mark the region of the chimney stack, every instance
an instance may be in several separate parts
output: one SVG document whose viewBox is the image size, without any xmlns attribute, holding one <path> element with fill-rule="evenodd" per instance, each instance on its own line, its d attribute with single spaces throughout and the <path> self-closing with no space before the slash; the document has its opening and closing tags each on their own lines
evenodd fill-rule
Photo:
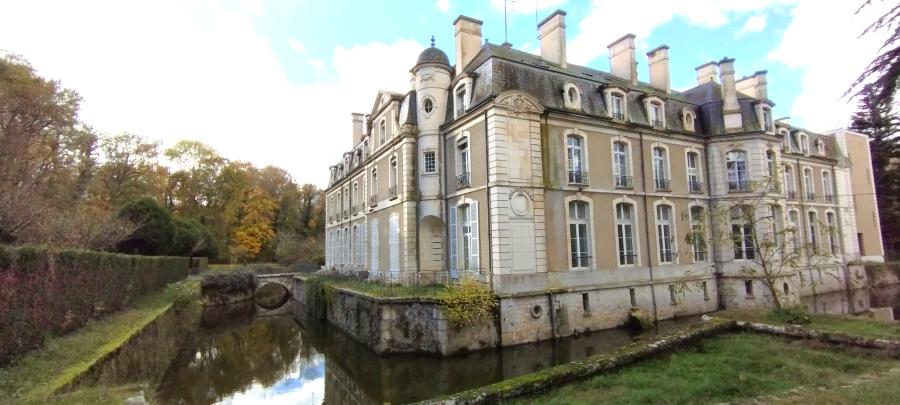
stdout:
<svg viewBox="0 0 900 405">
<path fill-rule="evenodd" d="M 737 93 L 735 80 L 734 59 L 726 58 L 719 61 L 718 65 L 720 69 L 721 91 L 721 96 L 723 100 L 723 116 L 726 131 L 735 130 L 739 130 L 743 128 L 741 112 L 737 97 Z"/>
<path fill-rule="evenodd" d="M 541 57 L 548 61 L 559 65 L 564 68 L 567 66 L 566 55 L 566 31 L 565 18 L 566 12 L 558 9 L 538 24 Z"/>
<path fill-rule="evenodd" d="M 753 76 L 746 77 L 736 82 L 736 88 L 738 92 L 745 94 L 760 100 L 767 100 L 768 97 L 767 92 L 767 88 L 766 71 L 756 71 Z"/>
<path fill-rule="evenodd" d="M 627 80 L 633 84 L 637 84 L 637 77 L 635 57 L 635 46 L 634 42 L 635 34 L 627 34 L 621 38 L 608 45 L 610 62 L 610 72 L 616 76 Z"/>
<path fill-rule="evenodd" d="M 456 57 L 456 75 L 461 74 L 463 70 L 479 51 L 482 46 L 482 21 L 466 16 L 461 15 L 453 22 L 455 29 Z"/>
<path fill-rule="evenodd" d="M 662 90 L 669 94 L 670 91 L 669 62 L 668 50 L 670 48 L 666 45 L 661 45 L 647 53 L 650 78 L 650 85 L 654 88 Z"/>
<path fill-rule="evenodd" d="M 352 137 L 353 142 L 352 147 L 354 147 L 361 142 L 364 135 L 363 126 L 364 128 L 364 114 L 360 113 L 351 113 L 352 119 Z"/>
<path fill-rule="evenodd" d="M 717 78 L 718 72 L 718 66 L 716 62 L 711 61 L 695 68 L 697 75 L 697 84 L 701 85 L 708 82 L 715 82 Z"/>
</svg>

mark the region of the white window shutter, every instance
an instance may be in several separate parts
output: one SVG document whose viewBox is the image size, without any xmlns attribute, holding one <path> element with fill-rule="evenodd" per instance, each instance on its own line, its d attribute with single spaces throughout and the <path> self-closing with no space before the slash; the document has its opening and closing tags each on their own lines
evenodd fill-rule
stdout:
<svg viewBox="0 0 900 405">
<path fill-rule="evenodd" d="M 399 272 L 399 215 L 391 215 L 389 223 L 390 266 L 389 270 L 392 276 L 397 276 Z"/>
<path fill-rule="evenodd" d="M 458 278 L 457 265 L 457 233 L 458 231 L 456 222 L 457 214 L 457 208 L 452 206 L 449 210 L 449 220 L 448 233 L 450 243 L 449 250 L 449 270 L 451 278 L 455 279 Z"/>
<path fill-rule="evenodd" d="M 370 271 L 374 274 L 379 274 L 379 237 L 378 232 L 379 228 L 377 219 L 371 221 L 371 252 Z"/>
<path fill-rule="evenodd" d="M 469 214 L 469 223 L 471 231 L 471 234 L 469 250 L 471 256 L 470 259 L 471 266 L 476 272 L 480 273 L 479 248 L 479 244 L 478 207 L 478 203 L 473 201 L 470 205 Z"/>
</svg>

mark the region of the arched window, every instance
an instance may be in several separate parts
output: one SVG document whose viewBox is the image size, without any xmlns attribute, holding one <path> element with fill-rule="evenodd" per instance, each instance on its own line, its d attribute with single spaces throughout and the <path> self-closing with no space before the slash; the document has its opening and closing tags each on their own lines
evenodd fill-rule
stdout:
<svg viewBox="0 0 900 405">
<path fill-rule="evenodd" d="M 570 264 L 572 268 L 589 268 L 591 263 L 590 244 L 589 215 L 589 203 L 582 201 L 570 201 L 568 205 L 569 213 L 568 217 L 569 221 L 570 252 L 571 258 Z"/>
<path fill-rule="evenodd" d="M 829 240 L 829 251 L 833 256 L 840 252 L 838 252 L 837 234 L 835 213 L 831 212 L 826 212 L 826 221 L 827 229 Z"/>
<path fill-rule="evenodd" d="M 634 210 L 633 205 L 626 203 L 618 203 L 616 206 L 616 222 L 618 261 L 619 266 L 630 265 L 634 265 L 636 260 L 636 243 L 634 231 L 635 227 L 634 218 Z"/>
<path fill-rule="evenodd" d="M 691 236 L 690 234 L 693 255 L 695 262 L 699 262 L 706 261 L 708 258 L 706 240 L 704 209 L 700 206 L 692 206 L 690 210 L 691 220 Z"/>
<path fill-rule="evenodd" d="M 666 149 L 661 147 L 654 147 L 652 151 L 653 157 L 653 172 L 656 191 L 670 191 L 670 179 L 668 175 L 668 159 Z"/>
<path fill-rule="evenodd" d="M 656 214 L 659 260 L 660 263 L 672 263 L 674 260 L 674 236 L 672 212 L 672 207 L 668 205 L 657 205 Z"/>
<path fill-rule="evenodd" d="M 623 121 L 627 118 L 626 95 L 623 91 L 617 89 L 606 89 L 606 95 L 608 103 L 608 110 L 609 116 L 615 120 Z"/>
<path fill-rule="evenodd" d="M 827 170 L 822 172 L 823 189 L 823 193 L 825 202 L 830 203 L 834 202 L 834 197 L 832 177 L 830 171 Z"/>
<path fill-rule="evenodd" d="M 806 167 L 803 171 L 803 179 L 804 193 L 806 200 L 811 201 L 815 201 L 815 194 L 814 185 L 812 177 L 812 170 Z"/>
<path fill-rule="evenodd" d="M 664 115 L 664 108 L 662 102 L 653 100 L 648 103 L 648 114 L 650 121 L 651 125 L 656 128 L 665 128 Z"/>
<path fill-rule="evenodd" d="M 794 178 L 793 170 L 791 166 L 785 164 L 784 169 L 784 177 L 785 189 L 787 194 L 787 198 L 792 200 L 796 198 L 796 184 Z"/>
<path fill-rule="evenodd" d="M 816 211 L 808 211 L 807 223 L 809 232 L 808 233 L 808 239 L 807 241 L 811 250 L 817 253 L 819 250 L 818 217 Z"/>
<path fill-rule="evenodd" d="M 618 141 L 613 143 L 613 166 L 614 184 L 616 188 L 627 188 L 629 189 L 633 187 L 633 183 L 629 168 L 628 144 Z"/>
<path fill-rule="evenodd" d="M 731 151 L 726 154 L 726 164 L 728 180 L 728 190 L 731 192 L 741 192 L 749 190 L 749 182 L 746 152 L 742 151 Z"/>
<path fill-rule="evenodd" d="M 567 152 L 568 182 L 571 184 L 587 184 L 587 174 L 585 158 L 584 143 L 583 138 L 577 135 L 569 134 L 566 139 L 567 143 Z"/>
<path fill-rule="evenodd" d="M 701 177 L 699 153 L 693 152 L 688 152 L 686 155 L 686 162 L 688 181 L 689 191 L 690 193 L 699 194 L 703 192 L 703 185 Z"/>
<path fill-rule="evenodd" d="M 752 231 L 753 212 L 749 207 L 741 206 L 735 206 L 730 209 L 731 224 L 732 230 L 732 238 L 734 245 L 734 259 L 755 259 L 755 251 L 753 246 Z"/>
</svg>

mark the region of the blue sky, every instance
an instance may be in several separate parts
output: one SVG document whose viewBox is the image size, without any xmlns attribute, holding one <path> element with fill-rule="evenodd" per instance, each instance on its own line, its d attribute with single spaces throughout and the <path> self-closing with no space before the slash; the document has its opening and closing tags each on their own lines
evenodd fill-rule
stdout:
<svg viewBox="0 0 900 405">
<path fill-rule="evenodd" d="M 84 96 L 82 119 L 108 134 L 127 130 L 159 141 L 165 148 L 180 139 L 195 139 L 208 143 L 228 158 L 284 167 L 299 181 L 325 186 L 328 169 L 350 145 L 350 112 L 369 110 L 377 89 L 408 90 L 408 70 L 433 34 L 438 46 L 454 58 L 453 20 L 461 14 L 484 20 L 483 37 L 495 43 L 503 42 L 503 0 L 431 0 L 366 2 L 343 0 L 318 1 L 306 0 L 161 0 L 153 2 L 18 0 L 0 2 L 0 49 L 26 57 L 43 76 L 58 79 Z M 636 34 L 640 79 L 647 80 L 646 51 L 662 43 L 670 46 L 672 88 L 687 89 L 695 84 L 694 66 L 727 56 L 735 58 L 738 77 L 767 69 L 770 97 L 776 103 L 776 116 L 791 116 L 794 123 L 819 131 L 844 126 L 854 105 L 841 96 L 848 85 L 875 54 L 882 38 L 880 34 L 858 39 L 858 34 L 891 3 L 880 1 L 854 16 L 858 2 L 807 0 L 643 0 L 617 1 L 515 0 L 508 13 L 509 40 L 517 48 L 539 54 L 535 23 L 557 8 L 566 10 L 568 60 L 608 72 L 606 45 L 628 32 Z"/>
</svg>

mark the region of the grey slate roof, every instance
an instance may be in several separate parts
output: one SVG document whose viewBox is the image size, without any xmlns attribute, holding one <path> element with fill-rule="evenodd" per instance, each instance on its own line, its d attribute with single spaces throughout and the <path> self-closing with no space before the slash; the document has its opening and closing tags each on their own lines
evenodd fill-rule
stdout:
<svg viewBox="0 0 900 405">
<path fill-rule="evenodd" d="M 432 46 L 425 49 L 418 57 L 416 65 L 427 63 L 437 63 L 442 64 L 450 66 L 449 59 L 445 52 L 436 47 Z"/>
</svg>

